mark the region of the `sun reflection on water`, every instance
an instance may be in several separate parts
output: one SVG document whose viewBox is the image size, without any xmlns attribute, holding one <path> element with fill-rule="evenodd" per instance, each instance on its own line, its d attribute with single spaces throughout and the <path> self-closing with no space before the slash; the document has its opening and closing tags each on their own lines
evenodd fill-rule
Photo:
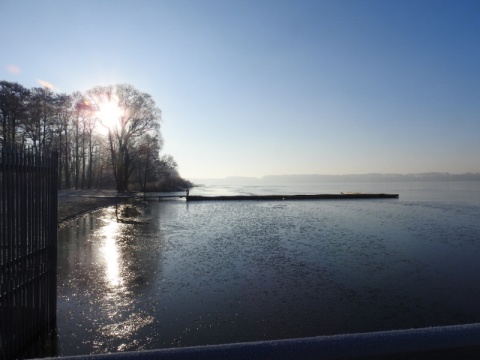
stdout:
<svg viewBox="0 0 480 360">
<path fill-rule="evenodd" d="M 127 230 L 129 225 L 117 221 L 118 208 L 111 208 L 105 209 L 106 213 L 102 218 L 102 226 L 99 230 L 98 237 L 101 241 L 100 246 L 100 251 L 102 259 L 106 291 L 103 291 L 103 299 L 100 304 L 104 315 L 104 321 L 98 325 L 98 339 L 93 341 L 94 352 L 123 351 L 138 348 L 139 341 L 134 337 L 143 328 L 154 322 L 154 317 L 146 311 L 137 311 L 133 305 L 134 301 L 132 297 L 132 271 L 129 267 L 129 260 L 125 256 L 125 248 L 128 237 Z"/>
<path fill-rule="evenodd" d="M 108 283 L 111 287 L 118 287 L 123 285 L 123 278 L 121 273 L 122 261 L 119 251 L 119 247 L 117 242 L 120 234 L 120 224 L 113 219 L 107 219 L 108 223 L 103 227 L 102 231 L 104 238 L 104 243 L 101 249 L 102 255 L 103 253 L 106 268 L 105 271 L 105 276 Z"/>
</svg>

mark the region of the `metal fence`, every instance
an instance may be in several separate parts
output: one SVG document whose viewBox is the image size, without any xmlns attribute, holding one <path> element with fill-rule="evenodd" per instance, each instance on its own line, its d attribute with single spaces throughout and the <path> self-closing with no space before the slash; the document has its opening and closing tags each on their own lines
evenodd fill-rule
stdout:
<svg viewBox="0 0 480 360">
<path fill-rule="evenodd" d="M 57 166 L 58 161 L 56 152 L 49 155 L 40 155 L 31 150 L 0 144 L 0 322 L 0 360 L 11 359 L 25 349 L 30 341 L 40 334 L 49 332 L 55 323 L 56 314 L 57 192 L 58 173 Z"/>
</svg>

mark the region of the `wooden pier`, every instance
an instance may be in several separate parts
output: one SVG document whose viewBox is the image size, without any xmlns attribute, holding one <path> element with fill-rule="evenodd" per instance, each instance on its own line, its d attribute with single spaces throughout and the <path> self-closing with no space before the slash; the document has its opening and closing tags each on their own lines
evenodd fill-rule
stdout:
<svg viewBox="0 0 480 360">
<path fill-rule="evenodd" d="M 399 194 L 371 193 L 343 193 L 339 194 L 324 194 L 302 195 L 251 195 L 217 196 L 200 196 L 190 195 L 186 197 L 186 201 L 210 201 L 214 200 L 218 201 L 233 200 L 264 200 L 271 201 L 294 200 L 329 200 L 362 199 L 390 199 L 399 198 Z"/>
</svg>

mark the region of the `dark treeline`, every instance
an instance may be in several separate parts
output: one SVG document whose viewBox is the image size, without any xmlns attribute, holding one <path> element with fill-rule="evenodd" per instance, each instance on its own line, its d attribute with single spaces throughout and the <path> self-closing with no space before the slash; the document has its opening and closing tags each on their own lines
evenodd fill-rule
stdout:
<svg viewBox="0 0 480 360">
<path fill-rule="evenodd" d="M 96 87 L 84 93 L 78 92 L 71 94 L 56 93 L 46 88 L 36 88 L 28 89 L 17 83 L 0 81 L 0 144 L 18 144 L 24 147 L 32 148 L 35 153 L 42 154 L 57 150 L 59 157 L 59 187 L 66 189 L 92 189 L 115 188 L 120 192 L 135 190 L 148 191 L 167 191 L 184 189 L 193 186 L 190 182 L 181 178 L 177 170 L 177 164 L 171 155 L 161 155 L 163 141 L 160 131 L 161 112 L 149 94 L 142 93 L 130 85 L 121 85 Z"/>
</svg>

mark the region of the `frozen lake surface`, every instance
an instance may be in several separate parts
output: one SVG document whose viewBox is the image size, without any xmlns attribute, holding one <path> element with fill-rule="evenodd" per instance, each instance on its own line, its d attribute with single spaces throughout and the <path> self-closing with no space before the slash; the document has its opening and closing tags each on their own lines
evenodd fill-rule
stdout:
<svg viewBox="0 0 480 360">
<path fill-rule="evenodd" d="M 400 192 L 400 199 L 327 201 L 323 200 L 272 202 L 265 201 L 187 203 L 181 200 L 135 204 L 139 213 L 129 218 L 118 209 L 122 222 L 117 221 L 115 207 L 100 210 L 71 222 L 59 231 L 58 355 L 70 355 L 299 337 L 480 322 L 480 261 L 480 183 L 461 183 L 336 184 L 304 186 L 210 186 L 194 189 L 191 193 L 201 194 L 336 193 L 343 191 Z"/>
</svg>

